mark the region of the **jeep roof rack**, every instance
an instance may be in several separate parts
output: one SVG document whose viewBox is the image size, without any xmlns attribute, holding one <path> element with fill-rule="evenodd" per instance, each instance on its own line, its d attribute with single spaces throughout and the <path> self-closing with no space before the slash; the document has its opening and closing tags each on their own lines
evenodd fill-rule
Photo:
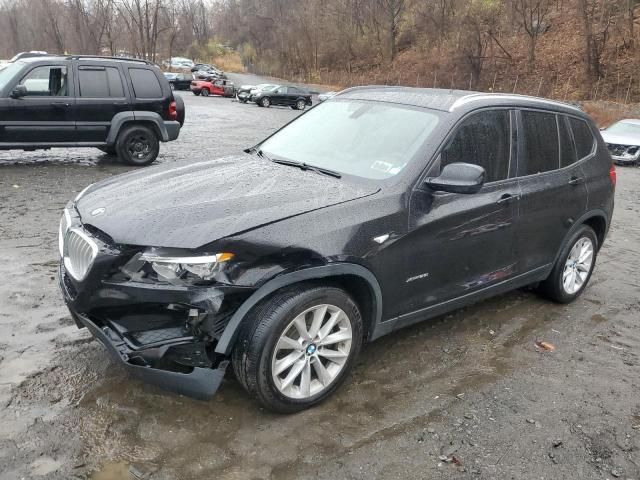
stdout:
<svg viewBox="0 0 640 480">
<path fill-rule="evenodd" d="M 112 60 L 121 61 L 136 62 L 143 63 L 149 65 L 155 65 L 155 64 L 147 60 L 135 58 L 125 57 L 110 56 L 90 55 L 72 55 L 65 57 L 70 60 L 77 59 L 84 59 L 107 60 Z"/>
</svg>

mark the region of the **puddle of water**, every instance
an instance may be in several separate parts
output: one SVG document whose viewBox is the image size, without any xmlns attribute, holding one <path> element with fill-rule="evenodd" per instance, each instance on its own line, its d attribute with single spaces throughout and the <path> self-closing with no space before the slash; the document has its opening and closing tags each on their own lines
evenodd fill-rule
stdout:
<svg viewBox="0 0 640 480">
<path fill-rule="evenodd" d="M 127 462 L 116 462 L 103 465 L 102 469 L 96 472 L 91 476 L 91 480 L 126 480 L 134 478 L 129 472 L 129 468 Z"/>
</svg>

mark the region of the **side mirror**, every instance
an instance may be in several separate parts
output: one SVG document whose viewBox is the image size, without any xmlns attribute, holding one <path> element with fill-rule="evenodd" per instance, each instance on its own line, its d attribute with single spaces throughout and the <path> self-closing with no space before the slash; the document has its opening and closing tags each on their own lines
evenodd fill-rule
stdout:
<svg viewBox="0 0 640 480">
<path fill-rule="evenodd" d="M 12 91 L 10 95 L 12 99 L 18 99 L 18 98 L 26 96 L 28 92 L 27 87 L 23 85 L 17 85 Z"/>
<path fill-rule="evenodd" d="M 438 177 L 428 177 L 425 181 L 425 185 L 433 191 L 440 191 L 454 193 L 468 194 L 477 193 L 481 188 L 484 183 L 485 173 L 485 169 L 477 165 L 466 163 L 453 163 L 445 166 Z"/>
</svg>

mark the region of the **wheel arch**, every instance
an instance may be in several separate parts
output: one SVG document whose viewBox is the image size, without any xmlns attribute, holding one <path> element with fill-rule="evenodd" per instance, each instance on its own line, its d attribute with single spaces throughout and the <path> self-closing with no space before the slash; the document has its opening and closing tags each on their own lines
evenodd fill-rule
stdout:
<svg viewBox="0 0 640 480">
<path fill-rule="evenodd" d="M 109 146 L 114 145 L 121 130 L 132 123 L 151 127 L 161 141 L 165 142 L 169 140 L 169 136 L 163 121 L 159 114 L 154 112 L 139 112 L 129 111 L 127 112 L 121 112 L 115 115 L 112 120 L 108 136 L 106 142 Z"/>
<path fill-rule="evenodd" d="M 594 229 L 598 240 L 598 251 L 601 247 L 607 234 L 609 224 L 606 213 L 602 210 L 598 209 L 587 212 L 576 220 L 566 234 L 562 241 L 553 261 L 550 265 L 547 274 L 551 272 L 551 270 L 556 263 L 562 251 L 568 240 L 574 233 L 577 229 L 584 225 L 587 225 Z"/>
<path fill-rule="evenodd" d="M 340 263 L 308 268 L 277 276 L 267 282 L 255 291 L 236 311 L 231 318 L 216 346 L 216 353 L 230 355 L 242 323 L 248 314 L 257 304 L 277 291 L 283 288 L 304 282 L 321 280 L 339 286 L 352 295 L 361 308 L 363 314 L 365 335 L 370 336 L 375 327 L 382 321 L 382 292 L 376 277 L 371 271 L 361 265 L 349 263 Z"/>
</svg>

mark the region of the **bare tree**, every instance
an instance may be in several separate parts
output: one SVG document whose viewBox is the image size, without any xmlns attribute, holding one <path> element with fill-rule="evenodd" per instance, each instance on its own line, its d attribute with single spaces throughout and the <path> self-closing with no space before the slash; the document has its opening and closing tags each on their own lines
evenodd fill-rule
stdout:
<svg viewBox="0 0 640 480">
<path fill-rule="evenodd" d="M 528 67 L 530 72 L 533 68 L 535 63 L 535 56 L 536 46 L 539 36 L 546 31 L 546 27 L 545 22 L 551 8 L 552 0 L 514 0 L 514 7 L 519 23 L 523 27 L 529 38 L 528 59 Z"/>
</svg>

